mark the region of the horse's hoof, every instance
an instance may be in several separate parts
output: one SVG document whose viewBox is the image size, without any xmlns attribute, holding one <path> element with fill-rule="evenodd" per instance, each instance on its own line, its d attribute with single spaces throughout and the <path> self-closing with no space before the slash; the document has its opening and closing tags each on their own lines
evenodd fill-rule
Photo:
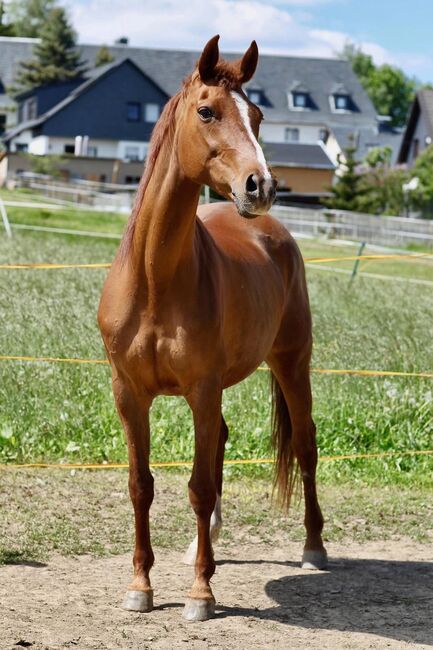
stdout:
<svg viewBox="0 0 433 650">
<path fill-rule="evenodd" d="M 200 621 L 204 621 L 214 617 L 215 613 L 215 601 L 213 598 L 205 599 L 196 599 L 187 597 L 183 613 L 183 617 L 188 621 L 193 622 Z"/>
<path fill-rule="evenodd" d="M 197 549 L 197 538 L 195 538 L 191 543 L 184 555 L 182 561 L 185 564 L 192 566 L 194 566 L 196 561 Z"/>
<path fill-rule="evenodd" d="M 304 550 L 302 558 L 302 568 L 310 570 L 322 570 L 327 568 L 328 562 L 327 554 L 325 549 L 319 551 L 317 550 Z"/>
<path fill-rule="evenodd" d="M 151 589 L 147 591 L 127 591 L 125 599 L 123 603 L 123 608 L 130 611 L 141 612 L 148 612 L 152 611 L 153 607 L 153 590 Z"/>
</svg>

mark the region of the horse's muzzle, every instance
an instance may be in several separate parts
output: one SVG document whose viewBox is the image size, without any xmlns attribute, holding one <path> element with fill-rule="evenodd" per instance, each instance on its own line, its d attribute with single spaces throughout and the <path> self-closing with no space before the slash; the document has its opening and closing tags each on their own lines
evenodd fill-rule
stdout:
<svg viewBox="0 0 433 650">
<path fill-rule="evenodd" d="M 232 191 L 235 204 L 240 215 L 246 218 L 253 218 L 267 213 L 271 207 L 275 199 L 276 191 L 276 180 L 269 175 L 263 176 L 257 173 L 252 173 L 247 178 L 241 192 Z"/>
</svg>

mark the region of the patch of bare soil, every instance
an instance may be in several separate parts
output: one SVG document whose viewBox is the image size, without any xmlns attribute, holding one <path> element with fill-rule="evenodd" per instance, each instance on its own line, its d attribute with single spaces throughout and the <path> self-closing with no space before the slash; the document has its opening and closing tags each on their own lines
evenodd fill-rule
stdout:
<svg viewBox="0 0 433 650">
<path fill-rule="evenodd" d="M 330 562 L 329 571 L 313 572 L 302 570 L 298 562 L 301 551 L 300 544 L 267 546 L 262 543 L 227 548 L 222 544 L 215 549 L 219 565 L 212 584 L 217 601 L 217 613 L 215 619 L 202 623 L 188 623 L 182 619 L 183 598 L 192 581 L 193 568 L 182 565 L 179 552 L 156 549 L 156 564 L 152 573 L 155 596 L 155 610 L 148 615 L 123 611 L 120 606 L 131 571 L 131 554 L 99 559 L 83 556 L 77 559 L 55 556 L 46 564 L 9 565 L 0 568 L 0 645 L 2 649 L 29 647 L 34 650 L 75 648 L 86 649 L 190 648 L 197 649 L 264 648 L 377 649 L 433 646 L 433 556 L 429 546 L 402 540 L 379 543 L 329 545 Z"/>
</svg>

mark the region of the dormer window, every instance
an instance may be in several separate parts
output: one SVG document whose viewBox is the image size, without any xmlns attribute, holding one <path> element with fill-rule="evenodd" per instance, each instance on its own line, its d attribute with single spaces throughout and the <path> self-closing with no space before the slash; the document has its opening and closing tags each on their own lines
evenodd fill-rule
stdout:
<svg viewBox="0 0 433 650">
<path fill-rule="evenodd" d="M 288 96 L 288 104 L 290 110 L 303 111 L 309 111 L 317 108 L 312 98 L 309 88 L 305 84 L 298 81 L 294 81 L 289 89 Z"/>
<path fill-rule="evenodd" d="M 343 110 L 345 111 L 350 110 L 350 99 L 348 95 L 342 94 L 335 94 L 334 97 L 335 110 Z"/>
<path fill-rule="evenodd" d="M 332 112 L 338 113 L 353 112 L 357 112 L 358 110 L 357 106 L 352 98 L 350 90 L 340 83 L 336 83 L 332 89 L 329 97 L 330 107 Z"/>
<path fill-rule="evenodd" d="M 263 92 L 264 91 L 259 88 L 247 88 L 247 96 L 250 101 L 254 104 L 257 104 L 257 106 L 264 106 L 266 103 Z"/>
<path fill-rule="evenodd" d="M 293 107 L 303 109 L 307 108 L 308 101 L 308 97 L 307 93 L 303 92 L 293 92 L 292 95 L 293 103 Z"/>
</svg>

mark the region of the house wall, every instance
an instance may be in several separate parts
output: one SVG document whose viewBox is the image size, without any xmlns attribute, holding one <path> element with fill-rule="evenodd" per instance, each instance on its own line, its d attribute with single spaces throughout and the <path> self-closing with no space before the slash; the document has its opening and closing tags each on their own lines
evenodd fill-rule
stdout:
<svg viewBox="0 0 433 650">
<path fill-rule="evenodd" d="M 334 165 L 338 166 L 338 154 L 341 153 L 341 148 L 338 142 L 332 132 L 331 132 L 328 138 L 326 143 L 324 145 L 326 152 L 331 160 L 334 164 Z"/>
<path fill-rule="evenodd" d="M 64 156 L 57 164 L 61 177 L 65 180 L 79 179 L 107 182 L 113 182 L 121 184 L 132 183 L 137 183 L 141 177 L 143 170 L 143 162 L 126 162 L 115 159 L 103 159 L 84 157 Z M 29 171 L 33 171 L 32 158 L 26 154 L 16 153 L 9 153 L 7 156 L 7 178 L 12 179 L 18 173 Z"/>
<path fill-rule="evenodd" d="M 279 189 L 288 190 L 299 193 L 315 193 L 327 191 L 332 183 L 334 170 L 294 167 L 284 167 L 272 166 L 272 170 L 278 181 L 278 185 Z"/>
<path fill-rule="evenodd" d="M 69 137 L 49 137 L 45 135 L 41 135 L 33 137 L 30 131 L 25 131 L 18 135 L 10 144 L 10 148 L 11 152 L 17 152 L 17 144 L 23 145 L 24 143 L 28 148 L 28 153 L 35 155 L 48 155 L 63 156 L 65 153 L 65 146 L 75 147 L 75 138 Z M 149 144 L 148 142 L 89 139 L 89 147 L 96 148 L 96 158 L 111 159 L 128 160 L 128 147 L 134 147 L 138 149 L 138 160 L 143 161 L 146 156 Z"/>
<path fill-rule="evenodd" d="M 304 143 L 317 143 L 320 136 L 320 129 L 325 127 L 319 124 L 315 125 L 310 125 L 291 123 L 281 123 L 277 124 L 264 122 L 260 128 L 260 137 L 264 142 L 277 143 L 288 142 L 285 138 L 285 128 L 295 128 L 299 129 L 299 142 Z"/>
<path fill-rule="evenodd" d="M 140 121 L 128 121 L 127 110 L 127 102 L 138 102 L 143 108 L 145 103 L 155 103 L 162 109 L 167 100 L 167 96 L 147 77 L 142 74 L 132 63 L 126 61 L 121 65 L 115 68 L 86 89 L 72 102 L 48 119 L 41 127 L 41 133 L 50 136 L 74 138 L 78 135 L 88 135 L 90 139 L 109 140 L 131 141 L 148 142 L 155 123 L 144 122 L 144 115 Z"/>
<path fill-rule="evenodd" d="M 118 142 L 114 140 L 105 140 L 89 139 L 89 147 L 96 147 L 97 151 L 96 158 L 117 158 Z M 49 137 L 49 144 L 48 153 L 52 155 L 65 155 L 65 146 L 68 145 L 74 147 L 75 145 L 75 138 L 69 137 Z"/>
<path fill-rule="evenodd" d="M 50 153 L 49 148 L 49 138 L 46 136 L 39 136 L 32 139 L 28 146 L 28 152 L 34 155 L 45 155 Z"/>
<path fill-rule="evenodd" d="M 412 138 L 408 155 L 407 163 L 409 167 L 413 165 L 416 159 L 416 147 L 415 142 L 418 141 L 418 155 L 425 149 L 427 145 L 426 140 L 429 134 L 428 128 L 422 111 L 421 111 L 418 118 L 417 125 Z"/>
</svg>

